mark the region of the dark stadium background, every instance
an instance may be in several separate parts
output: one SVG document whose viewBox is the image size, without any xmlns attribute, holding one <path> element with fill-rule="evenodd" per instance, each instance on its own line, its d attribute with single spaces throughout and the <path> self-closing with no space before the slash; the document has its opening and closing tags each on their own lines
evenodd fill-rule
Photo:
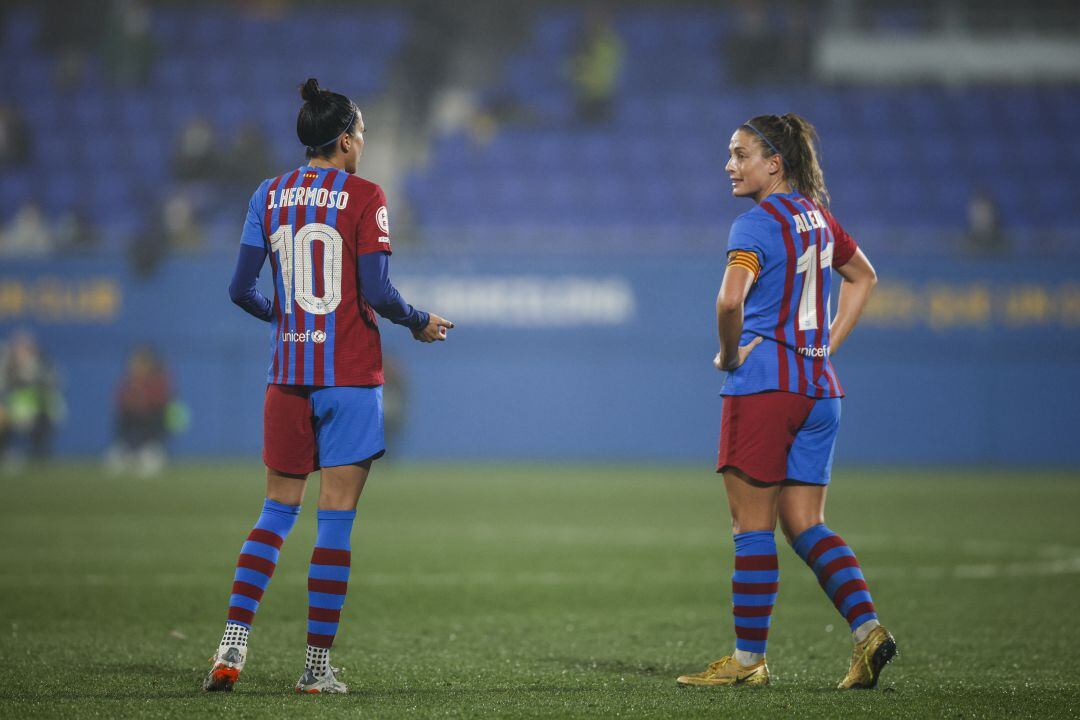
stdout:
<svg viewBox="0 0 1080 720">
<path fill-rule="evenodd" d="M 260 492 L 261 407 L 270 330 L 229 303 L 227 290 L 248 198 L 261 179 L 302 162 L 295 130 L 299 86 L 309 76 L 359 102 L 369 130 L 360 175 L 381 184 L 389 195 L 394 280 L 409 302 L 454 320 L 447 344 L 421 345 L 389 323 L 382 328 L 390 375 L 388 456 L 364 540 L 383 551 L 385 589 L 399 567 L 427 568 L 440 577 L 481 557 L 478 573 L 447 592 L 478 603 L 489 580 L 513 637 L 511 592 L 584 564 L 630 561 L 607 553 L 604 536 L 661 565 L 685 551 L 679 527 L 698 551 L 726 554 L 726 510 L 712 474 L 723 377 L 713 370 L 715 303 L 730 220 L 750 207 L 730 197 L 723 166 L 734 127 L 757 113 L 798 112 L 815 123 L 834 212 L 875 264 L 881 282 L 858 330 L 834 360 L 847 395 L 836 463 L 835 511 L 893 571 L 921 585 L 905 596 L 897 579 L 883 588 L 912 638 L 946 631 L 920 622 L 944 583 L 967 600 L 979 658 L 998 658 L 1014 649 L 1075 647 L 1075 633 L 1032 630 L 990 596 L 1028 603 L 1030 592 L 1058 611 L 1075 610 L 1080 425 L 1080 10 L 1069 0 L 1024 3 L 970 0 L 820 2 L 203 2 L 0 3 L 0 344 L 32 337 L 51 368 L 48 460 L 27 462 L 22 439 L 5 456 L 0 482 L 17 499 L 4 513 L 1 613 L 25 628 L 42 627 L 50 580 L 23 587 L 20 569 L 44 565 L 68 588 L 101 587 L 99 602 L 137 602 L 125 589 L 142 576 L 144 552 L 172 557 L 176 532 L 205 549 L 196 593 L 159 576 L 147 591 L 167 608 L 184 603 L 191 638 L 182 655 L 155 656 L 161 674 L 178 662 L 195 681 L 209 650 L 230 561 Z M 168 469 L 149 483 L 106 471 L 119 383 L 134 349 L 149 346 L 161 358 L 173 384 Z M 680 601 L 678 571 L 710 582 L 679 621 L 651 628 L 645 609 L 612 622 L 641 623 L 643 636 L 675 641 L 694 617 L 726 644 L 724 573 L 700 557 L 660 577 L 638 565 L 605 586 L 614 601 L 663 585 Z M 982 701 L 983 713 L 1008 706 L 1007 667 L 981 685 L 979 676 L 940 681 L 939 704 L 908 711 L 939 714 Z M 582 659 L 576 672 L 637 672 L 639 683 L 667 682 L 669 671 L 703 660 L 715 643 L 690 656 L 669 646 L 659 661 Z M 144 536 L 107 519 L 165 504 L 176 513 L 137 525 Z M 1020 707 L 1054 714 L 1053 684 L 1047 678 Z M 401 618 L 403 636 L 439 613 L 434 599 Z M 634 530 L 605 525 L 632 518 L 656 532 L 655 558 Z M 565 603 L 541 590 L 530 618 L 565 613 Z M 498 704 L 484 711 L 566 714 L 566 707 Z M 50 662 L 73 650 L 65 637 L 46 636 Z M 597 73 L 601 90 L 582 101 L 579 73 Z M 70 621 L 91 629 L 96 621 L 81 606 L 69 606 Z M 591 711 L 635 713 L 604 694 Z M 468 717 L 480 711 L 456 694 L 444 705 Z M 449 542 L 450 569 L 423 553 Z M 484 555 L 497 542 L 534 556 Z M 137 637 L 157 642 L 153 613 Z M 122 639 L 104 643 L 126 658 L 134 652 Z M 495 657 L 474 648 L 464 667 Z M 1030 552 L 1040 557 L 1036 572 L 1024 570 Z M 85 628 L 84 650 L 102 641 Z"/>
<path fill-rule="evenodd" d="M 756 113 L 797 111 L 817 123 L 835 213 L 864 247 L 882 279 L 858 336 L 835 360 L 849 395 L 839 461 L 1063 464 L 1080 459 L 1069 436 L 1080 418 L 1070 390 L 1079 385 L 1080 237 L 1072 211 L 1080 202 L 1080 94 L 1077 90 L 1076 14 L 1069 4 L 1041 3 L 1018 15 L 1005 3 L 825 4 L 745 5 L 617 3 L 587 12 L 572 4 L 295 5 L 257 2 L 222 6 L 116 4 L 88 19 L 75 4 L 11 5 L 3 15 L 3 107 L 23 122 L 27 155 L 0 170 L 0 249 L 29 204 L 41 210 L 45 231 L 40 247 L 7 248 L 0 277 L 0 333 L 29 327 L 57 367 L 68 412 L 55 437 L 57 454 L 95 455 L 110 443 L 113 391 L 132 346 L 149 341 L 165 358 L 192 422 L 171 444 L 178 455 L 255 456 L 269 329 L 231 306 L 226 292 L 248 196 L 261 178 L 297 166 L 303 157 L 294 131 L 299 84 L 309 75 L 359 101 L 371 129 L 360 172 L 388 191 L 395 248 L 393 275 L 412 303 L 441 312 L 461 326 L 446 346 L 422 347 L 397 328 L 384 328 L 386 346 L 408 389 L 401 432 L 390 452 L 401 458 L 670 459 L 707 463 L 716 436 L 721 377 L 712 370 L 712 309 L 730 220 L 749 205 L 729 197 L 722 164 L 732 128 Z M 588 22 L 610 25 L 623 48 L 609 106 L 589 117 L 576 104 L 571 64 Z M 181 161 L 182 134 L 194 119 L 204 119 L 218 164 Z M 997 208 L 1001 223 L 977 238 L 969 217 L 982 196 Z M 915 62 L 936 39 L 963 48 L 963 59 Z M 991 62 L 1021 31 L 1032 47 Z M 1054 28 L 1031 39 L 1028 26 Z M 891 69 L 883 46 L 902 60 Z"/>
</svg>

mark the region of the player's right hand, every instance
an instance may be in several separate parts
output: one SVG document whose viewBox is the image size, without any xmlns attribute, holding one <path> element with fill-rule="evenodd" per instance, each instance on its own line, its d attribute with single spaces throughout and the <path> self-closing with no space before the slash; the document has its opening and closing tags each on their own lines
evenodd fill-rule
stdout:
<svg viewBox="0 0 1080 720">
<path fill-rule="evenodd" d="M 762 341 L 762 337 L 758 336 L 746 345 L 738 347 L 738 356 L 736 360 L 726 362 L 722 352 L 716 354 L 713 362 L 715 369 L 725 372 L 731 372 L 735 370 L 743 364 L 748 356 Z"/>
<path fill-rule="evenodd" d="M 447 330 L 454 327 L 454 323 L 431 312 L 427 325 L 421 330 L 416 330 L 412 331 L 413 336 L 417 341 L 428 343 L 446 340 Z"/>
</svg>

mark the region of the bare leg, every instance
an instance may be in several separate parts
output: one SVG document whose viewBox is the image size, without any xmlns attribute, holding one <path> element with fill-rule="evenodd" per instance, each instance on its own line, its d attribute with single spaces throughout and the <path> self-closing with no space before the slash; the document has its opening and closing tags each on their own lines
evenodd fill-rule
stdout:
<svg viewBox="0 0 1080 720">
<path fill-rule="evenodd" d="M 754 531 L 771 531 L 775 529 L 780 488 L 779 484 L 768 484 L 757 482 L 737 469 L 731 468 L 724 472 L 724 481 L 735 534 Z"/>
<path fill-rule="evenodd" d="M 795 538 L 811 527 L 825 523 L 824 513 L 827 491 L 827 486 L 788 482 L 782 486 L 779 497 L 779 520 L 782 531 L 790 544 Z"/>
<path fill-rule="evenodd" d="M 267 468 L 266 477 L 267 488 L 266 497 L 274 501 L 285 505 L 296 506 L 301 504 L 306 486 L 307 474 L 290 474 Z"/>
<path fill-rule="evenodd" d="M 355 510 L 359 498 L 365 485 L 371 466 L 371 460 L 356 464 L 324 468 L 321 472 L 320 492 L 318 506 L 319 510 Z"/>
</svg>

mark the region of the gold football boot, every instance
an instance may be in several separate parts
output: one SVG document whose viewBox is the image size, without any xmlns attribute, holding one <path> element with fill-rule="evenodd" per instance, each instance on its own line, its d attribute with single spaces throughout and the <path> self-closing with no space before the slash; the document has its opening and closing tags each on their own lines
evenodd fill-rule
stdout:
<svg viewBox="0 0 1080 720">
<path fill-rule="evenodd" d="M 769 672 L 764 659 L 754 665 L 743 666 L 731 656 L 726 656 L 709 665 L 705 671 L 695 674 L 679 676 L 676 681 L 679 686 L 760 686 L 769 684 Z"/>
<path fill-rule="evenodd" d="M 838 685 L 838 689 L 870 689 L 875 687 L 881 672 L 897 653 L 897 645 L 893 637 L 883 626 L 879 625 L 872 630 L 863 641 L 856 644 L 853 650 L 849 672 Z"/>
</svg>

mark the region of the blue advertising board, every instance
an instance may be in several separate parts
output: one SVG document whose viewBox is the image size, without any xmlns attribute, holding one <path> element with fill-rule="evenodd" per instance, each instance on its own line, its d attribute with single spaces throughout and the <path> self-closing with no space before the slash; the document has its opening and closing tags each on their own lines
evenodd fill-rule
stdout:
<svg viewBox="0 0 1080 720">
<path fill-rule="evenodd" d="M 457 322 L 447 343 L 420 345 L 402 328 L 383 323 L 384 349 L 404 387 L 404 422 L 389 451 L 392 456 L 420 459 L 466 459 L 714 462 L 722 378 L 710 363 L 716 350 L 714 300 L 723 270 L 719 257 L 583 257 L 411 258 L 404 251 L 394 257 L 393 280 L 409 301 Z M 858 330 L 833 360 L 846 391 L 837 462 L 1070 464 L 1080 461 L 1080 445 L 1071 437 L 1080 427 L 1080 278 L 1075 268 L 1046 261 L 889 260 L 878 262 L 879 286 Z M 9 262 L 0 267 L 0 338 L 19 327 L 32 330 L 60 372 L 68 413 L 55 439 L 58 454 L 100 454 L 112 440 L 114 391 L 131 348 L 148 341 L 165 357 L 191 418 L 190 427 L 170 444 L 177 454 L 249 457 L 257 463 L 261 440 L 261 409 L 271 330 L 230 304 L 226 290 L 234 258 L 222 256 L 170 259 L 153 279 L 139 279 L 115 259 Z"/>
</svg>

